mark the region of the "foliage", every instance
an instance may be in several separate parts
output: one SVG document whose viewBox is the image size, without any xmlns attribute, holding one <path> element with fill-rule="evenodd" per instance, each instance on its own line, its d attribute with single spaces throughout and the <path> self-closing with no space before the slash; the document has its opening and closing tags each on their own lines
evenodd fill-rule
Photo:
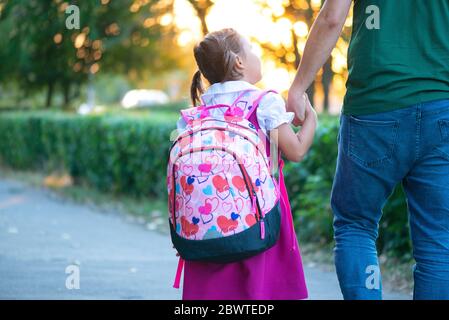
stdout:
<svg viewBox="0 0 449 320">
<path fill-rule="evenodd" d="M 0 61 L 0 82 L 18 81 L 24 89 L 24 95 L 47 88 L 47 106 L 52 105 L 52 97 L 58 88 L 63 94 L 66 105 L 79 93 L 81 84 L 87 81 L 88 75 L 97 73 L 100 69 L 115 73 L 131 74 L 135 80 L 145 72 L 159 72 L 176 67 L 176 62 L 170 55 L 170 51 L 162 50 L 171 40 L 169 27 L 164 28 L 156 21 L 160 13 L 157 6 L 160 1 L 153 0 L 138 4 L 131 0 L 117 1 L 71 1 L 70 5 L 77 5 L 80 11 L 80 29 L 69 30 L 66 26 L 66 20 L 69 16 L 66 12 L 68 2 L 46 0 L 40 1 L 32 0 L 28 1 L 10 0 L 0 6 Z"/>
<path fill-rule="evenodd" d="M 24 113 L 14 112 L 4 112 L 0 118 L 0 159 L 6 164 L 14 168 L 44 170 L 49 171 L 57 169 L 67 171 L 79 182 L 86 182 L 99 190 L 141 196 L 151 195 L 165 200 L 166 194 L 165 176 L 170 134 L 174 128 L 177 115 L 174 111 L 181 106 L 171 105 L 164 112 L 161 105 L 158 111 L 137 110 L 130 113 L 115 113 L 98 116 L 83 117 L 61 113 L 35 112 Z M 327 245 L 333 242 L 332 215 L 330 204 L 330 195 L 337 159 L 337 137 L 339 125 L 337 118 L 329 116 L 321 119 L 314 146 L 304 160 L 300 164 L 287 163 L 285 169 L 286 182 L 297 227 L 302 241 Z M 406 206 L 402 188 L 398 186 L 384 209 L 384 217 L 380 225 L 379 251 L 405 259 L 410 258 L 410 243 L 408 235 Z"/>
<path fill-rule="evenodd" d="M 285 40 L 275 44 L 269 41 L 258 41 L 264 50 L 264 54 L 267 58 L 277 62 L 281 66 L 291 71 L 296 71 L 302 58 L 303 49 L 311 28 L 321 9 L 325 1 L 301 0 L 288 0 L 276 2 L 275 1 L 257 0 L 262 9 L 261 15 L 265 12 L 270 13 L 274 23 L 282 24 L 289 26 L 289 30 L 291 37 L 288 42 Z M 335 67 L 333 61 L 334 55 L 345 56 L 349 41 L 351 28 L 345 25 L 342 30 L 341 37 L 337 43 L 333 53 L 323 67 L 320 76 L 317 76 L 315 83 L 311 85 L 307 92 L 311 101 L 314 101 L 315 89 L 315 85 L 318 84 L 322 86 L 324 97 L 324 111 L 328 111 L 330 104 L 330 85 L 335 74 L 343 73 L 347 73 L 346 66 L 343 69 L 341 66 Z"/>
</svg>

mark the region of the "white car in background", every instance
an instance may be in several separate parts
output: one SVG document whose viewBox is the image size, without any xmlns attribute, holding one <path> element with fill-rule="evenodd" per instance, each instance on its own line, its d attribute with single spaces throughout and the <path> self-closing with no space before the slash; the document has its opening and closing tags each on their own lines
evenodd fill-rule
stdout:
<svg viewBox="0 0 449 320">
<path fill-rule="evenodd" d="M 165 104 L 169 102 L 169 97 L 165 92 L 158 90 L 151 90 L 141 89 L 139 90 L 134 90 L 128 91 L 122 99 L 121 104 L 124 108 L 128 109 L 142 107 L 149 107 L 155 105 L 161 104 Z"/>
</svg>

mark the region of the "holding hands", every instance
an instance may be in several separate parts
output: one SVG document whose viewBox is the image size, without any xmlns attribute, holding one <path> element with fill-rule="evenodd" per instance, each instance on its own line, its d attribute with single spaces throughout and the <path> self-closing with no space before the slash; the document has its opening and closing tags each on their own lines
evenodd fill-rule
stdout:
<svg viewBox="0 0 449 320">
<path fill-rule="evenodd" d="M 317 117 L 316 112 L 312 106 L 307 94 L 303 92 L 299 92 L 294 90 L 290 90 L 288 95 L 287 108 L 287 112 L 295 112 L 295 118 L 293 121 L 293 126 L 303 126 L 306 121 L 312 121 L 316 122 Z"/>
<path fill-rule="evenodd" d="M 287 112 L 295 112 L 295 118 L 293 122 L 294 126 L 301 126 L 301 129 L 296 133 L 289 124 L 283 124 L 276 131 L 274 139 L 277 139 L 278 143 L 283 155 L 289 160 L 295 162 L 301 161 L 307 153 L 313 142 L 316 128 L 318 122 L 317 115 L 310 102 L 306 94 L 298 90 L 291 90 L 289 93 L 287 107 Z"/>
</svg>

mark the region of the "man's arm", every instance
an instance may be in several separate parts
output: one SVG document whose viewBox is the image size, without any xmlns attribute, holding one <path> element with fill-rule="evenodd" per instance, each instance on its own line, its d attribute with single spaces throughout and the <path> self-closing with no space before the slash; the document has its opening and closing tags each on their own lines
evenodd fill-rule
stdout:
<svg viewBox="0 0 449 320">
<path fill-rule="evenodd" d="M 349 12 L 351 6 L 352 0 L 326 0 L 317 18 L 312 27 L 306 44 L 301 62 L 294 81 L 289 91 L 287 107 L 287 111 L 295 112 L 296 116 L 295 125 L 301 124 L 304 118 L 305 108 L 302 104 L 302 96 L 308 88 L 313 82 L 319 69 L 325 64 L 337 42 Z"/>
</svg>

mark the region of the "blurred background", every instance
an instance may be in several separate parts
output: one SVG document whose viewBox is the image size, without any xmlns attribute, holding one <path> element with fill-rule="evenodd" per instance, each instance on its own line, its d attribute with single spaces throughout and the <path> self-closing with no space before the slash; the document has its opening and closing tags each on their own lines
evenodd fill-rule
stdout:
<svg viewBox="0 0 449 320">
<path fill-rule="evenodd" d="M 153 228 L 166 228 L 166 162 L 171 135 L 180 109 L 188 107 L 190 80 L 196 68 L 192 53 L 193 45 L 208 32 L 231 26 L 251 40 L 262 59 L 264 77 L 259 86 L 278 90 L 285 95 L 300 61 L 309 31 L 322 5 L 324 0 L 107 0 L 84 1 L 42 0 L 0 0 L 0 171 L 4 176 L 27 180 L 53 189 L 65 196 L 80 201 L 111 204 L 151 222 Z M 286 165 L 287 181 L 300 240 L 312 259 L 330 261 L 332 242 L 332 215 L 329 202 L 337 152 L 338 115 L 341 109 L 347 75 L 346 54 L 351 33 L 352 19 L 351 13 L 331 57 L 307 92 L 320 114 L 320 125 L 314 146 L 303 163 Z M 385 208 L 379 245 L 383 267 L 391 270 L 391 277 L 402 288 L 408 289 L 411 258 L 406 209 L 402 189 L 398 187 Z M 79 29 L 68 29 L 65 21 L 72 15 L 66 12 L 72 4 L 78 6 L 80 22 Z"/>
<path fill-rule="evenodd" d="M 191 48 L 208 32 L 231 26 L 253 42 L 263 61 L 264 77 L 260 85 L 284 92 L 288 89 L 301 58 L 309 30 L 321 7 L 322 0 L 205 0 L 117 1 L 111 0 L 67 2 L 61 0 L 47 1 L 25 1 L 12 0 L 0 2 L 1 26 L 1 82 L 2 106 L 10 107 L 12 102 L 16 107 L 57 107 L 71 109 L 88 100 L 90 85 L 93 89 L 95 104 L 109 106 L 120 103 L 127 91 L 134 89 L 151 89 L 164 91 L 171 102 L 187 101 L 191 76 L 196 69 Z M 329 60 L 308 92 L 319 110 L 338 113 L 344 93 L 346 73 L 346 55 L 352 20 L 350 16 L 347 21 L 343 34 Z M 70 30 L 66 28 L 67 10 L 70 5 L 79 5 L 80 29 Z M 145 99 L 145 92 L 135 93 Z M 132 106 L 129 101 L 125 106 Z M 152 95 L 147 93 L 147 99 Z"/>
</svg>

